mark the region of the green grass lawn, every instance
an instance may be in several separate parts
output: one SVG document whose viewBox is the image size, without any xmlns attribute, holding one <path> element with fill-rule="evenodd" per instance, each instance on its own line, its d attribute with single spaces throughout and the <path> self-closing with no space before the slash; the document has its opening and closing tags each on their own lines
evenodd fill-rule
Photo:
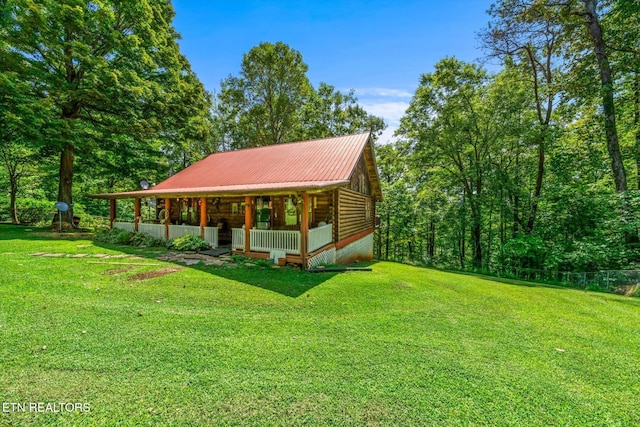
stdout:
<svg viewBox="0 0 640 427">
<path fill-rule="evenodd" d="M 288 268 L 179 266 L 155 259 L 158 249 L 139 249 L 93 244 L 85 238 L 54 239 L 41 235 L 37 229 L 0 225 L 0 402 L 78 402 L 90 405 L 90 412 L 0 412 L 0 425 L 406 425 L 626 425 L 640 425 L 640 299 L 543 286 L 519 285 L 384 262 L 372 264 L 373 272 L 311 274 Z M 29 254 L 43 251 L 70 254 L 140 254 L 144 258 L 38 257 Z M 137 281 L 158 269 L 171 274 Z"/>
</svg>

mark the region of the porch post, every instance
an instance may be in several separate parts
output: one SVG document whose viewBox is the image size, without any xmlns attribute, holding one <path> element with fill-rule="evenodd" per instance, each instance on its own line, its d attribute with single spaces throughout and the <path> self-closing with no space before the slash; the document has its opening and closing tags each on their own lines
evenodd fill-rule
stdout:
<svg viewBox="0 0 640 427">
<path fill-rule="evenodd" d="M 300 228 L 301 238 L 301 254 L 303 269 L 307 270 L 306 269 L 307 246 L 308 238 L 308 232 L 309 212 L 308 214 L 309 206 L 309 196 L 307 193 L 303 193 L 302 196 L 303 204 L 302 219 Z"/>
<path fill-rule="evenodd" d="M 167 213 L 167 218 L 165 222 L 165 239 L 168 240 L 169 238 L 169 228 L 171 221 L 171 207 L 170 198 L 165 198 L 165 209 L 167 209 L 168 215 Z"/>
<path fill-rule="evenodd" d="M 207 199 L 206 197 L 202 197 L 201 199 L 200 197 L 200 236 L 203 240 L 205 236 L 205 228 L 207 224 L 207 207 L 206 205 Z"/>
<path fill-rule="evenodd" d="M 138 229 L 138 225 L 141 218 L 141 199 L 139 198 L 135 198 L 134 203 L 134 229 L 137 233 Z"/>
<path fill-rule="evenodd" d="M 246 253 L 250 252 L 250 232 L 252 224 L 252 196 L 245 196 L 245 249 L 244 249 Z"/>
<path fill-rule="evenodd" d="M 113 226 L 113 222 L 115 221 L 116 217 L 116 199 L 110 199 L 110 223 L 109 227 L 112 228 Z"/>
</svg>

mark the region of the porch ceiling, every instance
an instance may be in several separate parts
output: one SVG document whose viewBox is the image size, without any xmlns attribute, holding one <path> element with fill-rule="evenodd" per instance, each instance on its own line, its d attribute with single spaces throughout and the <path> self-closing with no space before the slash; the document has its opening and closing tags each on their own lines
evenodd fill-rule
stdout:
<svg viewBox="0 0 640 427">
<path fill-rule="evenodd" d="M 91 195 L 92 198 L 103 199 L 119 199 L 146 198 L 150 197 L 157 198 L 210 197 L 251 196 L 286 195 L 294 193 L 306 192 L 310 194 L 328 191 L 342 187 L 348 184 L 349 180 L 341 180 L 339 181 L 313 182 L 295 182 L 245 185 L 235 185 L 212 187 L 182 188 L 175 188 L 170 190 L 162 189 L 157 190 L 153 189 L 127 192 L 109 193 Z"/>
</svg>

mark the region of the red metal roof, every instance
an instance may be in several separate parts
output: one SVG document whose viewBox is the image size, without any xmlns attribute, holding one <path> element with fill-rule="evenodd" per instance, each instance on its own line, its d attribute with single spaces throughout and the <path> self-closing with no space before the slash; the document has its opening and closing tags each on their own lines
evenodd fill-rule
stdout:
<svg viewBox="0 0 640 427">
<path fill-rule="evenodd" d="M 238 193 L 250 191 L 307 190 L 324 188 L 341 185 L 347 183 L 353 170 L 369 141 L 370 132 L 358 134 L 230 151 L 213 154 L 177 173 L 149 190 L 132 192 L 97 195 L 106 198 L 145 196 L 171 194 Z"/>
</svg>

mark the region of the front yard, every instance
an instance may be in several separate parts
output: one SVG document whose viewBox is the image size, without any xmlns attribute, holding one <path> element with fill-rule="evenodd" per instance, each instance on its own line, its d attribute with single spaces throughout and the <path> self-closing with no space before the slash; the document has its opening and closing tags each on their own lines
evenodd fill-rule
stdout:
<svg viewBox="0 0 640 427">
<path fill-rule="evenodd" d="M 165 250 L 96 245 L 85 237 L 53 239 L 32 228 L 0 225 L 0 381 L 1 425 L 313 425 L 640 425 L 638 401 L 640 394 L 640 299 L 551 287 L 507 283 L 390 263 L 373 263 L 373 272 L 311 274 L 289 268 L 269 269 L 259 265 L 237 267 L 197 264 L 188 266 L 159 260 Z M 82 403 L 88 410 L 21 412 L 13 403 Z M 63 255 L 43 257 L 31 255 L 42 251 Z"/>
</svg>

